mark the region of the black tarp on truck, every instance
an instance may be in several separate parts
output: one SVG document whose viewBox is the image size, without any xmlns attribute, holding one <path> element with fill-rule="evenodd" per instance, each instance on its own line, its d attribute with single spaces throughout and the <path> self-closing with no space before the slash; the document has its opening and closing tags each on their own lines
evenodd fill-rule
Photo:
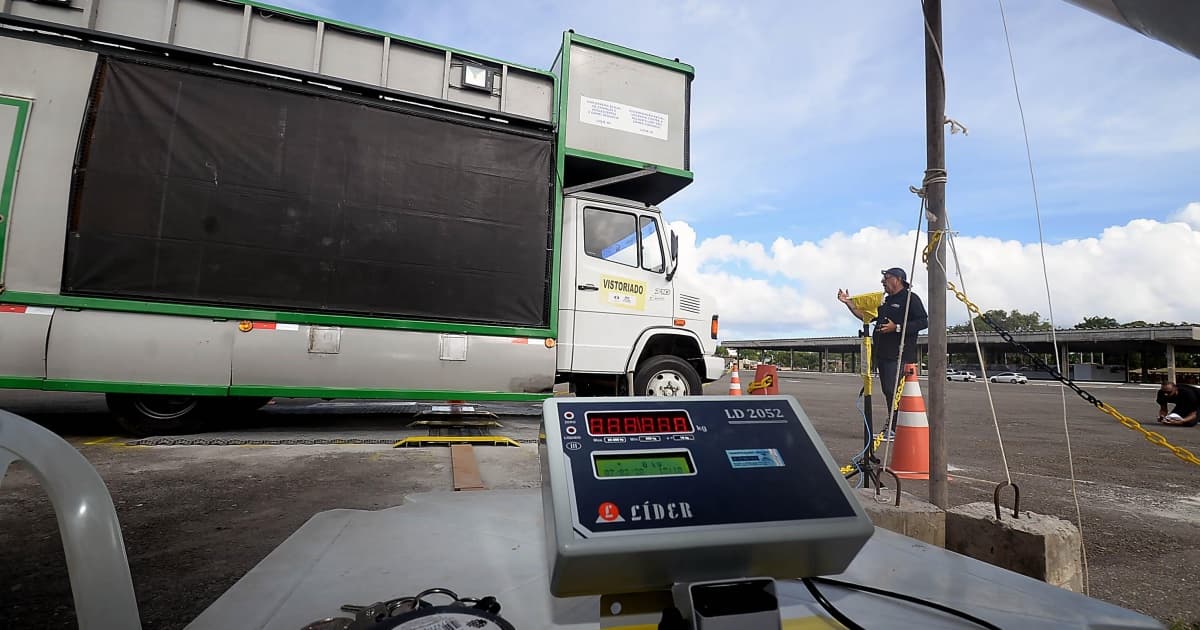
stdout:
<svg viewBox="0 0 1200 630">
<path fill-rule="evenodd" d="M 101 58 L 76 164 L 63 294 L 419 320 L 546 327 L 551 316 L 554 136 L 403 104 L 236 78 L 202 70 Z"/>
</svg>

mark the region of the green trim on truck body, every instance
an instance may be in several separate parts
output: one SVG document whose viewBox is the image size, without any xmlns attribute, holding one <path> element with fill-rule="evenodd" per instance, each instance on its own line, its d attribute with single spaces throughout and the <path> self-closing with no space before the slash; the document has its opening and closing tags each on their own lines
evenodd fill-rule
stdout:
<svg viewBox="0 0 1200 630">
<path fill-rule="evenodd" d="M 561 64 L 562 77 L 554 76 L 554 103 L 552 116 L 555 120 L 555 158 L 553 178 L 554 196 L 554 214 L 552 263 L 551 312 L 550 316 L 551 328 L 556 338 L 558 336 L 561 272 L 561 258 L 564 200 L 562 192 L 564 187 L 565 169 L 565 122 L 567 118 L 565 107 L 565 91 L 567 72 L 569 61 L 569 33 L 564 33 Z"/>
<path fill-rule="evenodd" d="M 15 193 L 16 178 L 27 129 L 28 115 L 32 105 L 32 100 L 0 96 L 0 106 L 16 107 L 16 118 L 7 162 L 0 173 L 0 233 L 0 287 L 4 278 L 5 248 L 12 205 Z"/>
<path fill-rule="evenodd" d="M 398 399 L 439 401 L 448 400 L 536 402 L 553 396 L 553 393 L 533 393 L 478 391 L 375 389 L 327 387 L 301 387 L 281 385 L 195 385 L 168 383 L 147 383 L 99 381 L 13 376 L 0 376 L 0 388 L 23 389 L 50 391 L 217 397 L 234 396 L 343 399 Z"/>
<path fill-rule="evenodd" d="M 569 41 L 633 59 L 684 73 L 692 77 L 696 76 L 694 66 L 681 62 L 661 57 L 597 39 L 573 33 L 568 33 Z"/>
<path fill-rule="evenodd" d="M 41 293 L 5 291 L 0 293 L 0 303 L 46 306 L 83 310 L 88 309 L 153 314 L 173 315 L 233 320 L 250 320 L 309 325 L 333 325 L 346 327 L 439 332 L 532 338 L 552 338 L 556 335 L 552 329 L 450 323 L 362 316 L 337 315 L 228 307 L 208 306 L 103 298 L 93 298 Z"/>
<path fill-rule="evenodd" d="M 227 396 L 229 388 L 224 385 L 195 385 L 168 383 L 142 383 L 97 381 L 66 379 L 44 379 L 38 389 L 48 391 L 135 394 L 220 397 Z"/>
<path fill-rule="evenodd" d="M 531 393 L 472 391 L 466 392 L 434 390 L 406 390 L 303 387 L 264 385 L 241 385 L 229 387 L 230 396 L 266 396 L 292 398 L 386 399 L 430 400 L 435 401 L 453 400 L 476 401 L 523 401 L 536 402 L 553 396 L 553 393 Z"/>
<path fill-rule="evenodd" d="M 11 389 L 18 389 L 41 390 L 44 379 L 40 377 L 18 376 L 0 376 L 0 388 Z"/>
</svg>

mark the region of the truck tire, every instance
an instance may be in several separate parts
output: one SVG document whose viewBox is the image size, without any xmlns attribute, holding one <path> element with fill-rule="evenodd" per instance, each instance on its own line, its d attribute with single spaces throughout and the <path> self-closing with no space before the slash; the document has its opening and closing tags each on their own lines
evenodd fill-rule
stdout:
<svg viewBox="0 0 1200 630">
<path fill-rule="evenodd" d="M 136 437 L 148 437 L 158 435 L 170 435 L 194 432 L 201 427 L 209 410 L 207 401 L 199 397 L 186 396 L 124 394 L 111 394 L 106 394 L 106 403 L 121 428 Z"/>
<path fill-rule="evenodd" d="M 692 365 L 676 356 L 668 355 L 658 355 L 648 359 L 639 366 L 634 376 L 634 396 L 689 396 L 702 394 L 702 384 L 698 373 Z"/>
</svg>

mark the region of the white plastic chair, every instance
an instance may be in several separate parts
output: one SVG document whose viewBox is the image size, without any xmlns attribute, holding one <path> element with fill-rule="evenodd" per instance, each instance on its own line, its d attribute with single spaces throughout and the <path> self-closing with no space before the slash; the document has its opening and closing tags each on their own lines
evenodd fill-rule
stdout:
<svg viewBox="0 0 1200 630">
<path fill-rule="evenodd" d="M 95 469 L 73 446 L 52 432 L 20 416 L 0 410 L 0 483 L 11 463 L 22 460 L 28 464 L 49 496 L 55 512 L 64 549 L 79 628 L 103 630 L 140 630 L 141 624 L 119 522 L 108 490 Z"/>
</svg>

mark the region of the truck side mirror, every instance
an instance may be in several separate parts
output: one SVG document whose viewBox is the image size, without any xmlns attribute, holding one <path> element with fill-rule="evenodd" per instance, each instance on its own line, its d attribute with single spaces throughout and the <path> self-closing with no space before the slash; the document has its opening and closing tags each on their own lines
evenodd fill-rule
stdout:
<svg viewBox="0 0 1200 630">
<path fill-rule="evenodd" d="M 678 235 L 672 231 L 670 242 L 670 252 L 672 264 L 671 266 L 671 270 L 666 276 L 666 281 L 670 282 L 678 269 Z"/>
</svg>

